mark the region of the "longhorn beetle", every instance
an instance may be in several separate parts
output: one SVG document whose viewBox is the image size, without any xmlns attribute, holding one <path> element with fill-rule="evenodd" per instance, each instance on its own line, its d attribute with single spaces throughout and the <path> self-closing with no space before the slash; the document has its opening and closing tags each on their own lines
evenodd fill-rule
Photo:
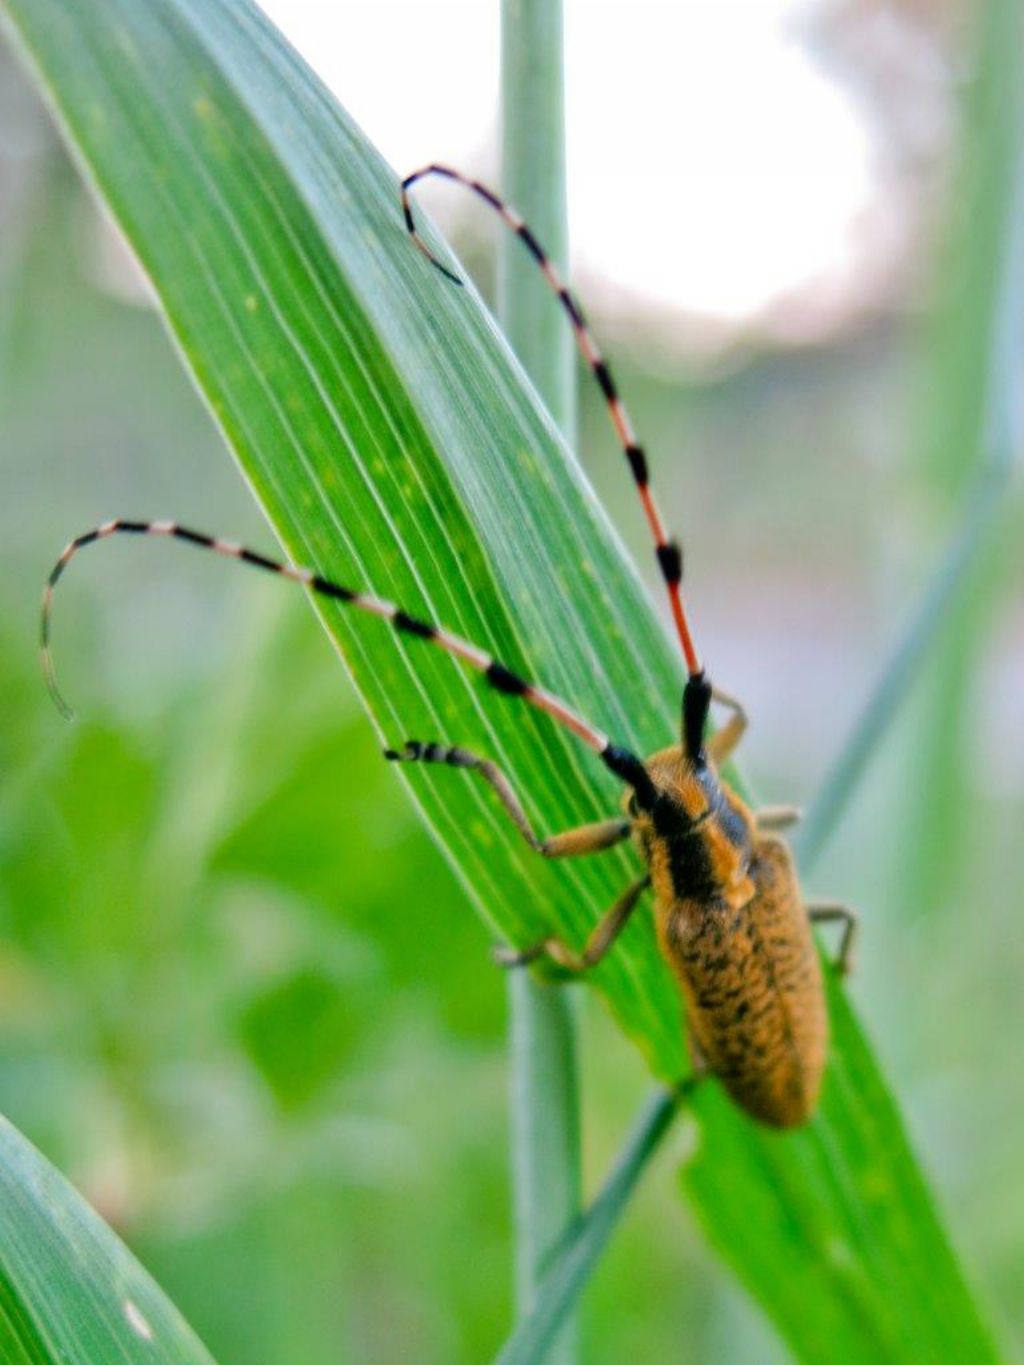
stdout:
<svg viewBox="0 0 1024 1365">
<path fill-rule="evenodd" d="M 568 972 L 584 972 L 607 954 L 648 888 L 652 889 L 658 942 L 684 996 L 694 1070 L 716 1075 L 736 1103 L 761 1123 L 788 1128 L 804 1122 L 815 1109 L 825 1060 L 827 1020 L 821 971 L 809 921 L 843 922 L 837 966 L 847 968 L 855 925 L 854 913 L 835 903 L 804 904 L 789 849 L 777 833 L 799 817 L 789 806 L 751 810 L 718 772 L 739 743 L 748 722 L 740 702 L 712 685 L 699 662 L 682 602 L 682 550 L 667 534 L 649 483 L 648 464 L 607 365 L 590 333 L 581 308 L 523 219 L 486 186 L 444 165 L 431 164 L 402 182 L 401 205 L 410 238 L 433 266 L 457 285 L 461 280 L 436 258 L 416 229 L 408 191 L 420 180 L 435 175 L 463 185 L 485 201 L 523 241 L 569 318 L 578 347 L 600 388 L 648 521 L 688 674 L 682 697 L 680 741 L 643 760 L 599 730 L 565 702 L 475 645 L 380 598 L 339 585 L 316 573 L 167 521 L 112 520 L 71 540 L 53 568 L 42 595 L 41 644 L 44 672 L 53 698 L 66 717 L 71 714 L 56 685 L 49 640 L 54 588 L 74 554 L 84 546 L 117 533 L 171 537 L 291 579 L 315 593 L 384 619 L 405 636 L 433 643 L 480 672 L 496 691 L 543 711 L 594 751 L 625 787 L 621 816 L 539 838 L 507 778 L 490 760 L 448 743 L 413 741 L 384 754 L 391 761 L 441 764 L 475 773 L 488 784 L 527 844 L 545 859 L 597 854 L 632 837 L 646 868 L 602 917 L 579 952 L 552 935 L 520 950 L 498 948 L 495 956 L 506 967 L 518 967 L 547 956 Z M 705 733 L 713 700 L 730 712 L 725 724 L 708 738 Z"/>
</svg>

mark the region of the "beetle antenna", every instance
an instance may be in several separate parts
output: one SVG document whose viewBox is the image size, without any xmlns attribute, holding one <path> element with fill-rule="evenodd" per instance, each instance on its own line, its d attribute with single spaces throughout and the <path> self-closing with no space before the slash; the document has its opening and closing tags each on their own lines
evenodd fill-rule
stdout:
<svg viewBox="0 0 1024 1365">
<path fill-rule="evenodd" d="M 608 736 L 584 719 L 562 699 L 522 676 L 474 644 L 383 599 L 344 587 L 308 568 L 276 560 L 229 541 L 215 538 L 168 520 L 150 522 L 115 519 L 82 534 L 67 545 L 54 566 L 45 585 L 42 600 L 40 639 L 43 671 L 49 691 L 61 713 L 69 720 L 74 714 L 57 686 L 51 647 L 51 621 L 55 587 L 73 557 L 85 546 L 116 534 L 172 538 L 261 569 L 305 586 L 311 593 L 388 621 L 399 634 L 429 641 L 484 675 L 486 683 L 507 696 L 517 697 L 552 718 L 600 756 L 610 770 L 636 790 L 642 805 L 646 795 L 653 800 L 653 790 L 642 761 L 625 748 L 612 744 Z"/>
<path fill-rule="evenodd" d="M 441 273 L 459 285 L 463 282 L 435 256 L 416 229 L 409 193 L 415 183 L 433 175 L 461 184 L 486 202 L 524 243 L 569 318 L 578 347 L 603 394 L 612 424 L 628 462 L 655 545 L 655 553 L 667 589 L 673 619 L 690 677 L 702 672 L 682 600 L 683 557 L 679 543 L 668 535 L 650 486 L 648 465 L 644 449 L 638 444 L 625 404 L 620 397 L 608 364 L 596 344 L 578 301 L 520 214 L 482 183 L 446 165 L 432 163 L 407 176 L 401 184 L 401 203 L 406 226 L 416 246 Z"/>
<path fill-rule="evenodd" d="M 694 762 L 701 762 L 705 747 L 705 731 L 712 698 L 712 686 L 702 672 L 690 676 L 684 689 L 682 708 L 682 734 L 685 753 Z"/>
</svg>

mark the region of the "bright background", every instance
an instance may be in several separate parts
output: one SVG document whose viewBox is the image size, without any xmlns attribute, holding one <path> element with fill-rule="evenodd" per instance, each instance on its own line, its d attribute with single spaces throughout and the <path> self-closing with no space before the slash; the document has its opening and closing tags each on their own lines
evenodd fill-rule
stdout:
<svg viewBox="0 0 1024 1365">
<path fill-rule="evenodd" d="M 116 243 L 91 206 L 13 62 L 0 50 L 0 1063 L 0 1108 L 69 1174 L 137 1250 L 224 1362 L 481 1361 L 501 1342 L 510 1313 L 503 991 L 484 933 L 399 790 L 310 614 L 277 585 L 156 546 L 112 546 L 82 560 L 58 602 L 57 655 L 80 721 L 65 728 L 38 680 L 34 620 L 43 576 L 68 537 L 112 515 L 176 517 L 269 548 L 267 535 Z M 691 600 L 706 655 L 754 715 L 745 764 L 765 800 L 810 802 L 953 524 L 964 470 L 951 466 L 933 417 L 957 372 L 955 309 L 971 310 L 972 278 L 956 270 L 953 229 L 984 207 L 950 193 L 971 32 L 961 11 L 929 3 L 570 4 L 567 84 L 575 272 L 652 456 L 663 502 L 685 537 Z M 1011 1336 L 1024 1345 L 1020 1062 L 1024 781 L 1024 638 L 1018 531 L 995 545 L 876 762 L 813 885 L 863 908 L 861 963 L 851 987 L 902 1101 L 969 1268 Z M 497 31 L 493 5 L 279 3 L 266 5 L 400 171 L 436 158 L 493 176 Z M 587 1297 L 586 1360 L 771 1360 L 780 1355 L 769 1328 L 730 1285 L 674 1196 L 671 1142 L 648 1176 Z M 639 1060 L 583 995 L 586 1166 L 591 1187 L 608 1165 L 647 1085 Z M 601 408 L 585 391 L 583 460 L 645 566 L 650 560 Z M 483 211 L 451 192 L 424 196 L 486 278 L 493 234 Z"/>
</svg>

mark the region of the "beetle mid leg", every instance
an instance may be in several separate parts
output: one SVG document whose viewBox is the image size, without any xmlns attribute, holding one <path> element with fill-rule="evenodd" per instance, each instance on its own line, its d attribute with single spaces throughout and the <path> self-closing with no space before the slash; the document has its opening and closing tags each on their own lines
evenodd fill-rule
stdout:
<svg viewBox="0 0 1024 1365">
<path fill-rule="evenodd" d="M 706 749 L 709 757 L 718 766 L 727 761 L 739 743 L 748 725 L 748 720 L 744 707 L 737 699 L 715 687 L 712 687 L 712 699 L 730 710 L 732 714 L 723 726 L 717 730 L 706 742 Z"/>
<path fill-rule="evenodd" d="M 688 1024 L 686 1034 L 686 1044 L 691 1063 L 691 1075 L 686 1079 L 694 1085 L 712 1074 L 704 1053 L 692 1029 Z"/>
<path fill-rule="evenodd" d="M 593 929 L 581 953 L 577 953 L 556 936 L 548 936 L 522 951 L 500 947 L 494 950 L 495 959 L 504 967 L 518 967 L 535 961 L 546 955 L 560 966 L 574 973 L 582 972 L 597 964 L 610 949 L 626 924 L 644 892 L 650 886 L 650 876 L 646 875 L 629 886 Z"/>
<path fill-rule="evenodd" d="M 775 832 L 784 830 L 799 822 L 802 817 L 802 812 L 800 808 L 792 805 L 775 805 L 762 807 L 755 812 L 755 819 L 758 829 L 765 832 Z"/>
<path fill-rule="evenodd" d="M 834 964 L 839 973 L 845 976 L 852 968 L 852 953 L 858 926 L 858 918 L 856 912 L 838 902 L 827 901 L 809 902 L 806 908 L 810 920 L 814 923 L 824 923 L 841 922 L 843 927 L 839 948 Z"/>
<path fill-rule="evenodd" d="M 630 834 L 631 822 L 620 817 L 597 822 L 572 829 L 544 838 L 537 837 L 516 794 L 507 778 L 494 763 L 460 747 L 409 741 L 402 751 L 387 750 L 384 755 L 389 761 L 436 763 L 478 773 L 496 794 L 526 843 L 540 855 L 549 859 L 580 856 L 602 851 L 624 841 Z"/>
</svg>

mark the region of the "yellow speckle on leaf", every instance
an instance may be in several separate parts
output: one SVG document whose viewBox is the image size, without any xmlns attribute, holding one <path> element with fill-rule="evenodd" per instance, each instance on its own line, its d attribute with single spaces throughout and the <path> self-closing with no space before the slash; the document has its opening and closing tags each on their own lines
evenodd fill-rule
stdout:
<svg viewBox="0 0 1024 1365">
<path fill-rule="evenodd" d="M 197 118 L 207 122 L 213 118 L 215 111 L 212 101 L 205 95 L 201 95 L 196 97 L 193 103 L 193 110 Z"/>
<path fill-rule="evenodd" d="M 857 1258 L 849 1245 L 838 1236 L 829 1236 L 824 1244 L 824 1251 L 831 1264 L 844 1270 L 849 1270 L 856 1266 Z"/>
<path fill-rule="evenodd" d="M 478 820 L 473 820 L 471 828 L 471 836 L 475 845 L 479 848 L 496 846 L 492 828 Z"/>
<path fill-rule="evenodd" d="M 247 294 L 244 300 L 244 308 L 250 313 L 255 313 L 259 307 L 259 298 L 254 294 Z"/>
<path fill-rule="evenodd" d="M 154 1333 L 150 1324 L 139 1308 L 130 1298 L 126 1298 L 123 1303 L 124 1316 L 131 1330 L 140 1338 L 146 1341 L 154 1341 Z"/>
</svg>

